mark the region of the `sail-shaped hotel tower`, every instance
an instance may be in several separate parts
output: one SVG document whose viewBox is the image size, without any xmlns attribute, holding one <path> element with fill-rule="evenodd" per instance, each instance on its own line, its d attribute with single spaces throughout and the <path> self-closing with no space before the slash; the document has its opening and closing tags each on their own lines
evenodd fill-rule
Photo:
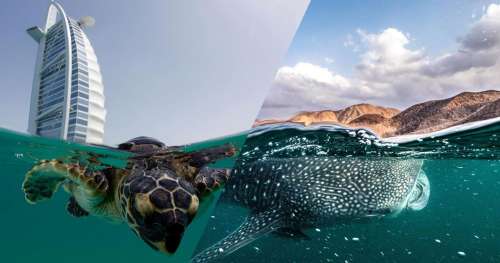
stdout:
<svg viewBox="0 0 500 263">
<path fill-rule="evenodd" d="M 44 28 L 32 27 L 27 30 L 28 34 L 39 44 L 32 90 L 28 130 L 32 134 L 48 137 L 59 138 L 75 142 L 90 143 L 102 143 L 103 139 L 106 111 L 104 107 L 104 99 L 102 77 L 95 53 L 87 37 L 82 28 L 93 23 L 93 19 L 89 17 L 77 21 L 68 16 L 58 2 L 50 2 Z"/>
</svg>

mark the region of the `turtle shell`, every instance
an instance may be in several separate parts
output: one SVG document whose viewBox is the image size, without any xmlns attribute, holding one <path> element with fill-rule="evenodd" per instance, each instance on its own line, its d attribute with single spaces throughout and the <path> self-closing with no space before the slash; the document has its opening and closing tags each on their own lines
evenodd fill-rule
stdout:
<svg viewBox="0 0 500 263">
<path fill-rule="evenodd" d="M 130 151 L 136 153 L 143 153 L 152 151 L 166 147 L 164 143 L 154 138 L 145 136 L 141 136 L 129 140 L 126 142 L 122 143 L 118 145 L 118 149 L 123 150 Z"/>
<path fill-rule="evenodd" d="M 134 174 L 127 178 L 121 192 L 121 204 L 129 225 L 135 233 L 141 237 L 146 243 L 156 250 L 168 253 L 174 253 L 179 245 L 186 227 L 190 223 L 197 211 L 199 202 L 196 191 L 192 185 L 184 179 L 177 177 L 171 170 L 156 170 L 147 170 L 140 173 Z"/>
</svg>

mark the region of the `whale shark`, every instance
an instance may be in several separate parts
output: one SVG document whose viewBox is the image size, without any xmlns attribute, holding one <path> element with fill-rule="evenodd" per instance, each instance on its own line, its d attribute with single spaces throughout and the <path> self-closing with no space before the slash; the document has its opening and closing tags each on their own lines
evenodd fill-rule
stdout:
<svg viewBox="0 0 500 263">
<path fill-rule="evenodd" d="M 430 193 L 430 183 L 422 168 L 423 160 L 412 159 L 346 157 L 307 157 L 273 158 L 246 163 L 237 163 L 231 172 L 231 178 L 227 183 L 221 201 L 230 201 L 248 209 L 250 214 L 237 229 L 223 239 L 196 255 L 191 262 L 212 262 L 230 254 L 238 249 L 267 234 L 274 233 L 291 237 L 305 236 L 302 231 L 307 228 L 336 225 L 340 222 L 355 222 L 362 219 L 372 219 L 396 216 L 405 210 L 421 210 L 427 205 Z"/>
</svg>

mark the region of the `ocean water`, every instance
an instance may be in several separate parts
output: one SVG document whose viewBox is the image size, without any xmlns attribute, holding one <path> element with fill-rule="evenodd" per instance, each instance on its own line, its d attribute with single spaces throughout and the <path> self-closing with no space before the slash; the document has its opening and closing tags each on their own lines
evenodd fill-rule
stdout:
<svg viewBox="0 0 500 263">
<path fill-rule="evenodd" d="M 130 154 L 105 147 L 82 145 L 17 133 L 0 128 L 0 163 L 1 167 L 0 200 L 0 223 L 2 231 L 0 238 L 0 249 L 2 256 L 1 262 L 70 262 L 74 263 L 109 262 L 187 262 L 192 254 L 220 194 L 218 191 L 201 204 L 197 215 L 186 232 L 177 253 L 171 257 L 154 251 L 136 237 L 126 224 L 111 223 L 98 217 L 74 218 L 67 213 L 65 208 L 68 196 L 62 189 L 50 200 L 31 205 L 26 202 L 21 187 L 26 172 L 41 159 L 65 159 L 77 157 L 84 159 L 89 156 L 97 156 L 103 163 L 117 167 L 123 167 Z M 238 149 L 247 136 L 243 133 L 189 145 L 184 148 L 189 151 L 231 142 Z M 235 158 L 222 160 L 214 165 L 218 167 L 232 167 Z"/>
<path fill-rule="evenodd" d="M 293 239 L 267 235 L 255 241 L 217 262 L 447 262 L 500 262 L 500 144 L 499 139 L 500 125 L 494 124 L 437 137 L 429 137 L 398 144 L 388 141 L 379 140 L 367 131 L 345 129 L 332 125 L 323 125 L 307 128 L 289 124 L 260 127 L 240 134 L 186 146 L 186 151 L 230 142 L 239 148 L 245 140 L 238 162 L 249 162 L 260 159 L 305 156 L 323 156 L 383 158 L 416 158 L 425 160 L 423 168 L 431 183 L 431 195 L 427 207 L 420 211 L 403 213 L 395 218 L 356 224 L 341 223 L 326 227 L 305 229 L 308 239 Z M 33 206 L 25 201 L 21 186 L 25 173 L 40 159 L 98 156 L 103 163 L 119 167 L 124 165 L 128 154 L 108 148 L 74 144 L 0 130 L 0 162 L 2 166 L 1 203 L 0 223 L 3 227 L 0 242 L 3 261 L 12 262 L 187 262 L 194 251 L 199 252 L 234 231 L 248 214 L 247 210 L 224 201 L 223 191 L 218 192 L 202 203 L 199 213 L 188 229 L 177 253 L 173 256 L 167 256 L 153 251 L 134 235 L 126 224 L 113 224 L 97 217 L 73 218 L 64 210 L 68 195 L 61 190 L 50 200 Z M 229 159 L 215 164 L 219 167 L 232 167 L 235 159 Z"/>
<path fill-rule="evenodd" d="M 414 140 L 380 140 L 368 131 L 347 129 L 327 124 L 305 128 L 295 124 L 286 124 L 263 126 L 252 130 L 242 150 L 238 161 L 243 163 L 270 158 L 284 158 L 306 156 L 356 157 L 361 156 L 374 159 L 389 158 L 424 159 L 423 171 L 427 174 L 431 187 L 429 203 L 422 211 L 404 211 L 398 217 L 359 223 L 340 222 L 327 227 L 309 228 L 304 231 L 308 238 L 297 239 L 285 238 L 270 234 L 260 238 L 216 262 L 354 262 L 500 262 L 500 137 L 500 124 L 496 122 L 485 125 L 478 125 L 430 135 Z M 197 248 L 199 252 L 220 240 L 235 230 L 249 213 L 246 209 L 226 201 L 223 192 Z M 398 145 L 393 141 L 406 141 Z"/>
</svg>

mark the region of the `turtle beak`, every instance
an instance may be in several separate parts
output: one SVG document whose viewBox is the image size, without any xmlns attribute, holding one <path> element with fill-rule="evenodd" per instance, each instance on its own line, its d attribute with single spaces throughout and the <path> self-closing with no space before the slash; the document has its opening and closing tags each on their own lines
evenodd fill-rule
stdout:
<svg viewBox="0 0 500 263">
<path fill-rule="evenodd" d="M 143 216 L 144 211 L 133 209 L 134 219 L 128 218 L 128 222 L 131 229 L 149 246 L 153 249 L 168 255 L 174 254 L 178 248 L 182 239 L 186 227 L 180 223 L 172 222 L 165 222 L 169 219 L 163 219 L 164 215 L 153 212 Z"/>
<path fill-rule="evenodd" d="M 167 255 L 172 255 L 176 252 L 178 247 L 179 247 L 183 232 L 184 232 L 184 228 L 180 229 L 179 228 L 178 234 L 173 232 L 169 234 L 173 235 L 170 238 L 167 234 L 167 237 L 163 240 L 154 242 L 149 240 L 149 239 L 141 234 L 140 235 L 141 239 L 149 246 L 155 250 Z M 172 232 L 176 229 L 171 229 Z"/>
</svg>

